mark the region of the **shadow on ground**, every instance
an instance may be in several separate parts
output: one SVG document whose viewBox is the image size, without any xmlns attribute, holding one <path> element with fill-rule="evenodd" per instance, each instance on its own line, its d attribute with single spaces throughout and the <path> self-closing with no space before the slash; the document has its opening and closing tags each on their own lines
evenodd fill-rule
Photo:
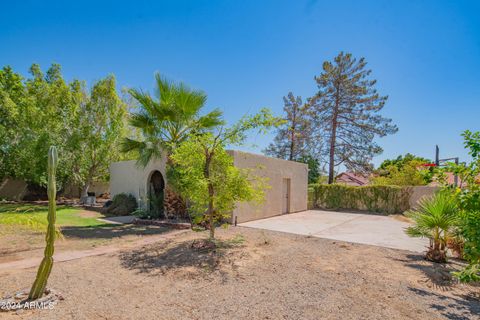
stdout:
<svg viewBox="0 0 480 320">
<path fill-rule="evenodd" d="M 230 266 L 235 270 L 234 257 L 238 251 L 237 249 L 242 248 L 241 241 L 233 240 L 217 243 L 217 248 L 199 248 L 195 245 L 204 240 L 192 240 L 179 243 L 165 242 L 167 243 L 157 243 L 143 247 L 139 249 L 123 253 L 120 257 L 122 266 L 128 269 L 136 271 L 140 273 L 154 274 L 162 274 L 168 271 L 189 268 L 193 271 L 202 271 L 209 273 L 216 271 L 224 272 L 220 269 L 224 266 Z"/>
<path fill-rule="evenodd" d="M 462 295 L 456 295 L 456 297 L 449 297 L 439 294 L 416 288 L 409 287 L 409 290 L 419 295 L 429 297 L 433 297 L 445 303 L 431 303 L 430 307 L 438 312 L 444 316 L 448 319 L 457 320 L 461 320 L 478 319 L 480 314 L 480 302 L 477 297 Z M 452 310 L 456 310 L 455 314 Z"/>
<path fill-rule="evenodd" d="M 107 224 L 102 224 L 104 225 L 77 227 L 62 227 L 62 233 L 66 238 L 79 239 L 111 239 L 118 238 L 130 235 L 153 235 L 165 233 L 170 230 L 169 228 L 154 226 L 129 225 Z"/>
<path fill-rule="evenodd" d="M 405 266 L 421 271 L 425 276 L 425 282 L 440 292 L 438 293 L 412 287 L 407 288 L 411 291 L 421 296 L 433 298 L 439 303 L 431 303 L 430 307 L 438 312 L 448 319 L 457 320 L 463 320 L 479 318 L 480 312 L 480 297 L 473 295 L 461 295 L 455 294 L 455 286 L 459 285 L 458 281 L 453 277 L 452 272 L 460 270 L 464 266 L 464 262 L 456 259 L 452 259 L 447 263 L 436 263 L 426 260 L 422 254 L 411 254 L 406 256 L 406 259 L 395 259 L 398 261 L 403 262 Z M 440 291 L 450 291 L 450 295 L 444 295 Z"/>
</svg>

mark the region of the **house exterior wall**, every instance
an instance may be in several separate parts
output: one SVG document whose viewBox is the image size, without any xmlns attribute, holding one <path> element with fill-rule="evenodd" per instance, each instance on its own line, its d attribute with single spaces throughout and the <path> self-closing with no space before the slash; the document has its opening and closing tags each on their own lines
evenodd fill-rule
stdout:
<svg viewBox="0 0 480 320">
<path fill-rule="evenodd" d="M 238 223 L 270 217 L 282 214 L 282 205 L 284 197 L 282 193 L 283 179 L 290 179 L 290 196 L 289 213 L 307 210 L 308 192 L 308 166 L 301 163 L 263 156 L 255 154 L 238 151 L 228 151 L 234 157 L 234 165 L 239 168 L 245 168 L 254 169 L 254 174 L 268 178 L 268 183 L 271 188 L 266 191 L 264 203 L 259 205 L 251 203 L 239 203 L 232 213 L 232 222 L 235 222 L 235 217 Z"/>
<path fill-rule="evenodd" d="M 147 202 L 146 201 L 148 186 L 148 182 L 151 175 L 154 171 L 158 171 L 162 174 L 165 184 L 167 183 L 166 176 L 166 158 L 152 161 L 144 168 L 137 165 L 135 160 L 115 162 L 110 165 L 110 191 L 112 199 L 116 195 L 122 193 L 130 194 L 134 195 L 137 200 L 137 202 L 141 207 L 145 208 Z"/>
</svg>

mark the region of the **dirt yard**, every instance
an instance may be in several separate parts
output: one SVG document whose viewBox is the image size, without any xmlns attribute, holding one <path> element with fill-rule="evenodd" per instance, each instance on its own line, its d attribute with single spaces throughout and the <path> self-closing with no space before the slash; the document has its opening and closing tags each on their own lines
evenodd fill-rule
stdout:
<svg viewBox="0 0 480 320">
<path fill-rule="evenodd" d="M 217 231 L 222 241 L 215 252 L 193 248 L 192 241 L 207 234 L 187 231 L 170 240 L 105 255 L 79 259 L 55 264 L 49 285 L 63 293 L 64 299 L 53 309 L 0 314 L 1 319 L 262 319 L 478 319 L 480 314 L 479 287 L 460 285 L 452 281 L 447 268 L 424 261 L 420 255 L 397 250 L 239 227 Z M 31 286 L 36 269 L 5 271 L 0 276 L 0 296 Z M 457 265 L 453 262 L 448 265 L 450 269 Z"/>
</svg>

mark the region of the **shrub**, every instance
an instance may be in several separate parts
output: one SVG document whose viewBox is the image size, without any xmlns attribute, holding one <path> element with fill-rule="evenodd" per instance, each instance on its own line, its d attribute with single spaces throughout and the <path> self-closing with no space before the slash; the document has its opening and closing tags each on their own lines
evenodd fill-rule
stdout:
<svg viewBox="0 0 480 320">
<path fill-rule="evenodd" d="M 407 216 L 414 220 L 414 225 L 407 228 L 406 233 L 412 237 L 424 237 L 430 239 L 430 245 L 426 255 L 427 260 L 438 262 L 446 262 L 447 258 L 447 246 L 449 239 L 453 239 L 458 225 L 458 208 L 455 199 L 451 194 L 444 192 L 440 192 L 430 198 L 426 198 L 421 201 L 418 209 L 407 212 Z"/>
<path fill-rule="evenodd" d="M 409 187 L 387 186 L 362 186 L 358 187 L 336 184 L 327 185 L 323 184 L 311 184 L 309 187 L 309 208 L 334 209 L 342 209 L 365 210 L 379 213 L 388 214 L 401 213 L 409 209 L 409 200 L 413 189 Z"/>
<path fill-rule="evenodd" d="M 115 195 L 110 206 L 105 209 L 105 212 L 113 215 L 117 215 L 121 216 L 124 215 L 128 215 L 135 211 L 137 207 L 137 202 L 134 196 L 130 194 L 121 193 L 116 195 Z"/>
</svg>

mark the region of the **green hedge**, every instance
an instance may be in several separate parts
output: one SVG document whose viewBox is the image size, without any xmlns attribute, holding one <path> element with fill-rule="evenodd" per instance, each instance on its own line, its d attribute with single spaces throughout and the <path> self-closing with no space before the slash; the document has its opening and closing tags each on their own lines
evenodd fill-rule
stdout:
<svg viewBox="0 0 480 320">
<path fill-rule="evenodd" d="M 402 213 L 410 208 L 409 201 L 412 191 L 412 187 L 386 186 L 362 186 L 358 187 L 336 184 L 329 185 L 323 184 L 310 184 L 308 192 L 309 208 L 326 209 L 337 209 L 358 210 L 375 212 L 385 214 L 389 214 Z"/>
</svg>

